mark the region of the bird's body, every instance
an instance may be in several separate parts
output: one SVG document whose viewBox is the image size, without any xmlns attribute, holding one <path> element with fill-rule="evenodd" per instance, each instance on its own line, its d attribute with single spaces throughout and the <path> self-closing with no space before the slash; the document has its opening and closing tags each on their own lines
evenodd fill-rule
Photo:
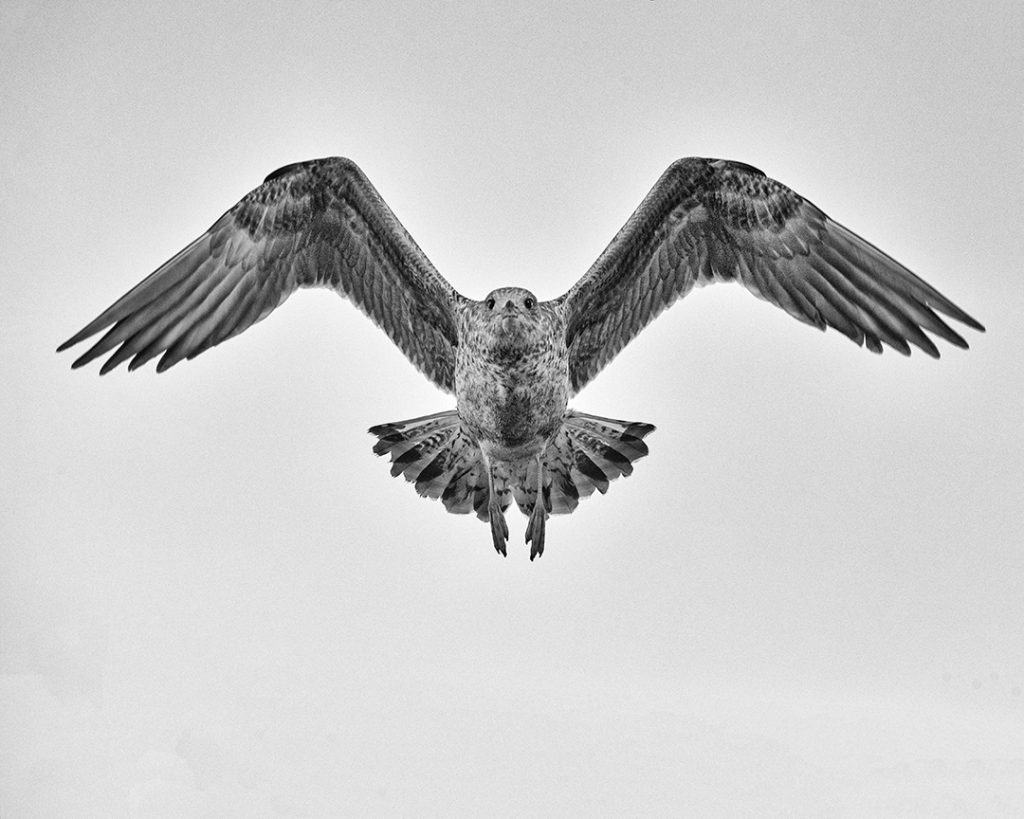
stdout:
<svg viewBox="0 0 1024 819">
<path fill-rule="evenodd" d="M 546 466 L 542 457 L 565 421 L 569 395 L 568 360 L 564 322 L 557 307 L 539 305 L 533 293 L 517 288 L 503 288 L 492 292 L 482 303 L 462 305 L 459 312 L 459 345 L 456 359 L 455 386 L 458 416 L 478 445 L 487 473 L 506 476 L 506 482 L 531 498 L 531 538 L 538 553 L 543 550 L 544 515 L 535 518 L 537 483 L 530 481 L 532 463 L 542 476 Z M 503 552 L 507 529 L 499 519 L 494 534 L 496 547 Z M 489 509 L 489 519 L 500 518 L 501 510 L 493 508 Z"/>
<path fill-rule="evenodd" d="M 403 474 L 415 482 L 421 494 L 441 497 L 450 511 L 475 511 L 490 522 L 495 548 L 504 555 L 508 532 L 503 513 L 514 499 L 530 520 L 526 534 L 533 557 L 543 552 L 546 515 L 573 511 L 581 494 L 606 490 L 609 478 L 631 472 L 631 462 L 647 453 L 641 438 L 654 428 L 646 424 L 629 424 L 568 411 L 570 380 L 563 311 L 557 304 L 539 303 L 533 294 L 521 288 L 500 288 L 479 302 L 466 301 L 457 306 L 457 351 L 454 372 L 455 411 L 374 427 L 370 431 L 381 438 L 374 451 L 391 454 L 394 474 Z M 545 502 L 535 502 L 540 492 Z"/>
<path fill-rule="evenodd" d="M 562 424 L 569 400 L 568 352 L 566 347 L 564 321 L 556 307 L 540 305 L 530 292 L 515 288 L 504 288 L 491 293 L 483 302 L 462 305 L 459 316 L 459 344 L 456 358 L 455 391 L 459 414 L 487 457 L 503 461 L 517 461 L 537 456 Z M 495 307 L 486 307 L 493 299 Z"/>
<path fill-rule="evenodd" d="M 391 456 L 393 475 L 403 474 L 422 495 L 441 499 L 449 512 L 474 512 L 489 523 L 495 548 L 504 555 L 508 531 L 503 512 L 514 501 L 529 518 L 526 535 L 532 558 L 543 552 L 547 515 L 573 512 L 582 496 L 606 491 L 610 480 L 632 472 L 632 463 L 649 452 L 643 440 L 653 425 L 594 416 L 569 409 L 569 400 L 660 312 L 695 287 L 718 281 L 735 281 L 804 322 L 822 329 L 831 326 L 876 353 L 884 344 L 909 355 L 911 343 L 936 358 L 939 352 L 924 329 L 962 348 L 968 344 L 937 315 L 941 312 L 979 331 L 982 326 L 934 288 L 777 181 L 742 163 L 692 157 L 672 164 L 585 276 L 561 298 L 542 302 L 524 288 L 499 288 L 479 302 L 462 296 L 439 275 L 357 166 L 343 158 L 299 162 L 274 172 L 198 238 L 61 346 L 62 350 L 108 327 L 108 331 L 74 366 L 111 352 L 102 373 L 131 358 L 130 370 L 161 354 L 158 371 L 199 354 L 263 319 L 298 287 L 327 286 L 352 300 L 384 330 L 419 370 L 456 399 L 456 409 L 373 427 L 376 454 Z"/>
</svg>

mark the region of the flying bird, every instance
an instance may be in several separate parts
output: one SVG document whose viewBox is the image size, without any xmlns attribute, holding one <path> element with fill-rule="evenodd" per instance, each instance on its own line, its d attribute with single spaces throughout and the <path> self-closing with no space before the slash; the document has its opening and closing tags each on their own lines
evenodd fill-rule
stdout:
<svg viewBox="0 0 1024 819">
<path fill-rule="evenodd" d="M 76 368 L 107 354 L 101 374 L 128 360 L 132 371 L 158 355 L 157 372 L 194 357 L 265 318 L 299 287 L 328 287 L 352 301 L 376 323 L 427 378 L 457 399 L 455 409 L 372 427 L 377 455 L 390 455 L 392 473 L 412 482 L 420 495 L 441 500 L 450 513 L 474 513 L 489 524 L 495 550 L 505 556 L 508 530 L 504 514 L 514 500 L 527 519 L 526 538 L 533 559 L 544 551 L 546 517 L 573 512 L 582 496 L 607 491 L 610 480 L 631 474 L 634 462 L 649 453 L 644 439 L 654 428 L 651 424 L 610 419 L 567 408 L 569 400 L 664 309 L 700 285 L 733 281 L 820 331 L 831 327 L 878 354 L 884 344 L 908 356 L 911 344 L 936 358 L 940 351 L 925 331 L 963 349 L 969 345 L 939 314 L 982 332 L 982 325 L 930 285 L 789 188 L 748 164 L 720 159 L 684 158 L 671 164 L 587 273 L 566 294 L 544 302 L 527 289 L 502 286 L 478 301 L 461 295 L 439 274 L 356 164 L 338 156 L 290 164 L 273 172 L 201 235 L 60 346 L 62 351 L 104 330 L 108 331 L 71 365 Z"/>
</svg>

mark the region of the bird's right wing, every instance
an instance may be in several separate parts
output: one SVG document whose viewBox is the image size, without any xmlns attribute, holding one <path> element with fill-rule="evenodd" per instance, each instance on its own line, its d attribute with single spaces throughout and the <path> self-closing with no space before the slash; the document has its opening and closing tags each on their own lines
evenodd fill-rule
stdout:
<svg viewBox="0 0 1024 819">
<path fill-rule="evenodd" d="M 796 319 L 824 330 L 827 325 L 880 354 L 882 342 L 907 355 L 910 342 L 936 358 L 939 351 L 924 330 L 966 349 L 967 342 L 935 314 L 940 312 L 980 331 L 983 326 L 910 270 L 829 217 L 789 188 L 748 165 L 725 160 L 690 158 L 673 162 L 585 276 L 556 302 L 566 318 L 571 388 L 577 392 L 660 312 L 697 286 L 717 281 L 738 281 L 756 295 L 780 307 Z"/>
<path fill-rule="evenodd" d="M 462 298 L 437 272 L 356 164 L 344 158 L 327 158 L 293 164 L 277 170 L 214 223 L 211 228 L 150 275 L 57 349 L 64 350 L 110 326 L 110 330 L 72 365 L 77 367 L 114 350 L 101 369 L 102 374 L 131 358 L 130 370 L 161 354 L 158 372 L 185 358 L 191 358 L 237 334 L 268 315 L 299 287 L 327 286 L 351 300 L 381 327 L 417 368 L 441 388 L 453 392 L 457 334 L 454 307 Z"/>
</svg>

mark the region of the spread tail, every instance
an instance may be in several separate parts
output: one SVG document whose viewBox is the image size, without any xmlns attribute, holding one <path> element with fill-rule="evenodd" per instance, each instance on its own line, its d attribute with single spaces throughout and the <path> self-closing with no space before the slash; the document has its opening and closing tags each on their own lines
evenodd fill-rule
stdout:
<svg viewBox="0 0 1024 819">
<path fill-rule="evenodd" d="M 632 474 L 633 462 L 647 455 L 649 450 L 643 438 L 656 429 L 652 424 L 611 419 L 570 410 L 567 414 L 562 427 L 548 446 L 543 456 L 545 505 L 549 514 L 568 514 L 574 511 L 581 497 L 588 497 L 595 489 L 604 494 L 611 480 Z M 536 495 L 536 466 L 531 464 L 513 484 L 513 493 L 520 509 L 528 516 L 532 511 Z"/>
<path fill-rule="evenodd" d="M 372 450 L 379 455 L 390 454 L 392 476 L 404 475 L 422 497 L 440 498 L 448 512 L 463 514 L 472 512 L 495 527 L 495 516 L 500 518 L 514 498 L 519 509 L 530 518 L 526 540 L 533 543 L 531 558 L 543 552 L 544 519 L 550 514 L 568 514 L 575 510 L 581 497 L 587 497 L 596 490 L 604 494 L 613 479 L 633 473 L 633 463 L 649 453 L 643 438 L 656 428 L 651 424 L 616 420 L 570 410 L 541 457 L 517 465 L 494 462 L 489 477 L 479 445 L 462 424 L 456 409 L 408 420 L 374 426 L 368 431 L 379 438 Z M 535 511 L 539 485 L 543 487 L 543 508 Z M 504 540 L 495 535 L 495 547 L 504 554 Z M 497 508 L 490 510 L 492 485 Z M 544 472 L 538 481 L 538 467 Z"/>
<path fill-rule="evenodd" d="M 369 432 L 379 438 L 372 451 L 378 455 L 391 454 L 391 476 L 402 475 L 414 485 L 420 496 L 441 499 L 447 511 L 458 514 L 475 512 L 481 520 L 488 520 L 489 487 L 487 474 L 479 447 L 462 425 L 456 409 L 408 420 L 382 424 L 370 428 Z M 502 491 L 495 489 L 502 511 L 510 505 L 512 499 L 506 485 Z"/>
</svg>

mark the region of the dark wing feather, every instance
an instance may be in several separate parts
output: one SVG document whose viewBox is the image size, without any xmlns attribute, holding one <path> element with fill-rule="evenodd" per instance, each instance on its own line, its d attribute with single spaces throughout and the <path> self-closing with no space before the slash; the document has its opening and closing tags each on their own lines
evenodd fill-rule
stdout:
<svg viewBox="0 0 1024 819">
<path fill-rule="evenodd" d="M 689 157 L 670 166 L 590 270 L 570 291 L 557 300 L 566 318 L 572 390 L 578 391 L 664 308 L 696 286 L 716 281 L 738 281 L 754 294 L 786 310 L 793 317 L 824 330 L 829 325 L 874 352 L 882 352 L 882 342 L 907 355 L 911 344 L 938 358 L 939 351 L 924 330 L 966 349 L 968 343 L 936 314 L 942 313 L 980 331 L 982 325 L 906 268 L 823 213 L 793 191 L 749 165 L 722 160 Z"/>
<path fill-rule="evenodd" d="M 131 358 L 130 370 L 161 354 L 159 372 L 239 333 L 266 316 L 299 287 L 326 286 L 349 298 L 386 332 L 417 368 L 443 389 L 453 391 L 457 334 L 453 305 L 463 298 L 440 276 L 355 163 L 338 157 L 291 164 L 274 172 L 204 233 L 57 349 L 63 350 L 109 327 L 109 331 L 72 365 L 76 368 L 113 351 L 100 370 L 102 374 Z"/>
</svg>

